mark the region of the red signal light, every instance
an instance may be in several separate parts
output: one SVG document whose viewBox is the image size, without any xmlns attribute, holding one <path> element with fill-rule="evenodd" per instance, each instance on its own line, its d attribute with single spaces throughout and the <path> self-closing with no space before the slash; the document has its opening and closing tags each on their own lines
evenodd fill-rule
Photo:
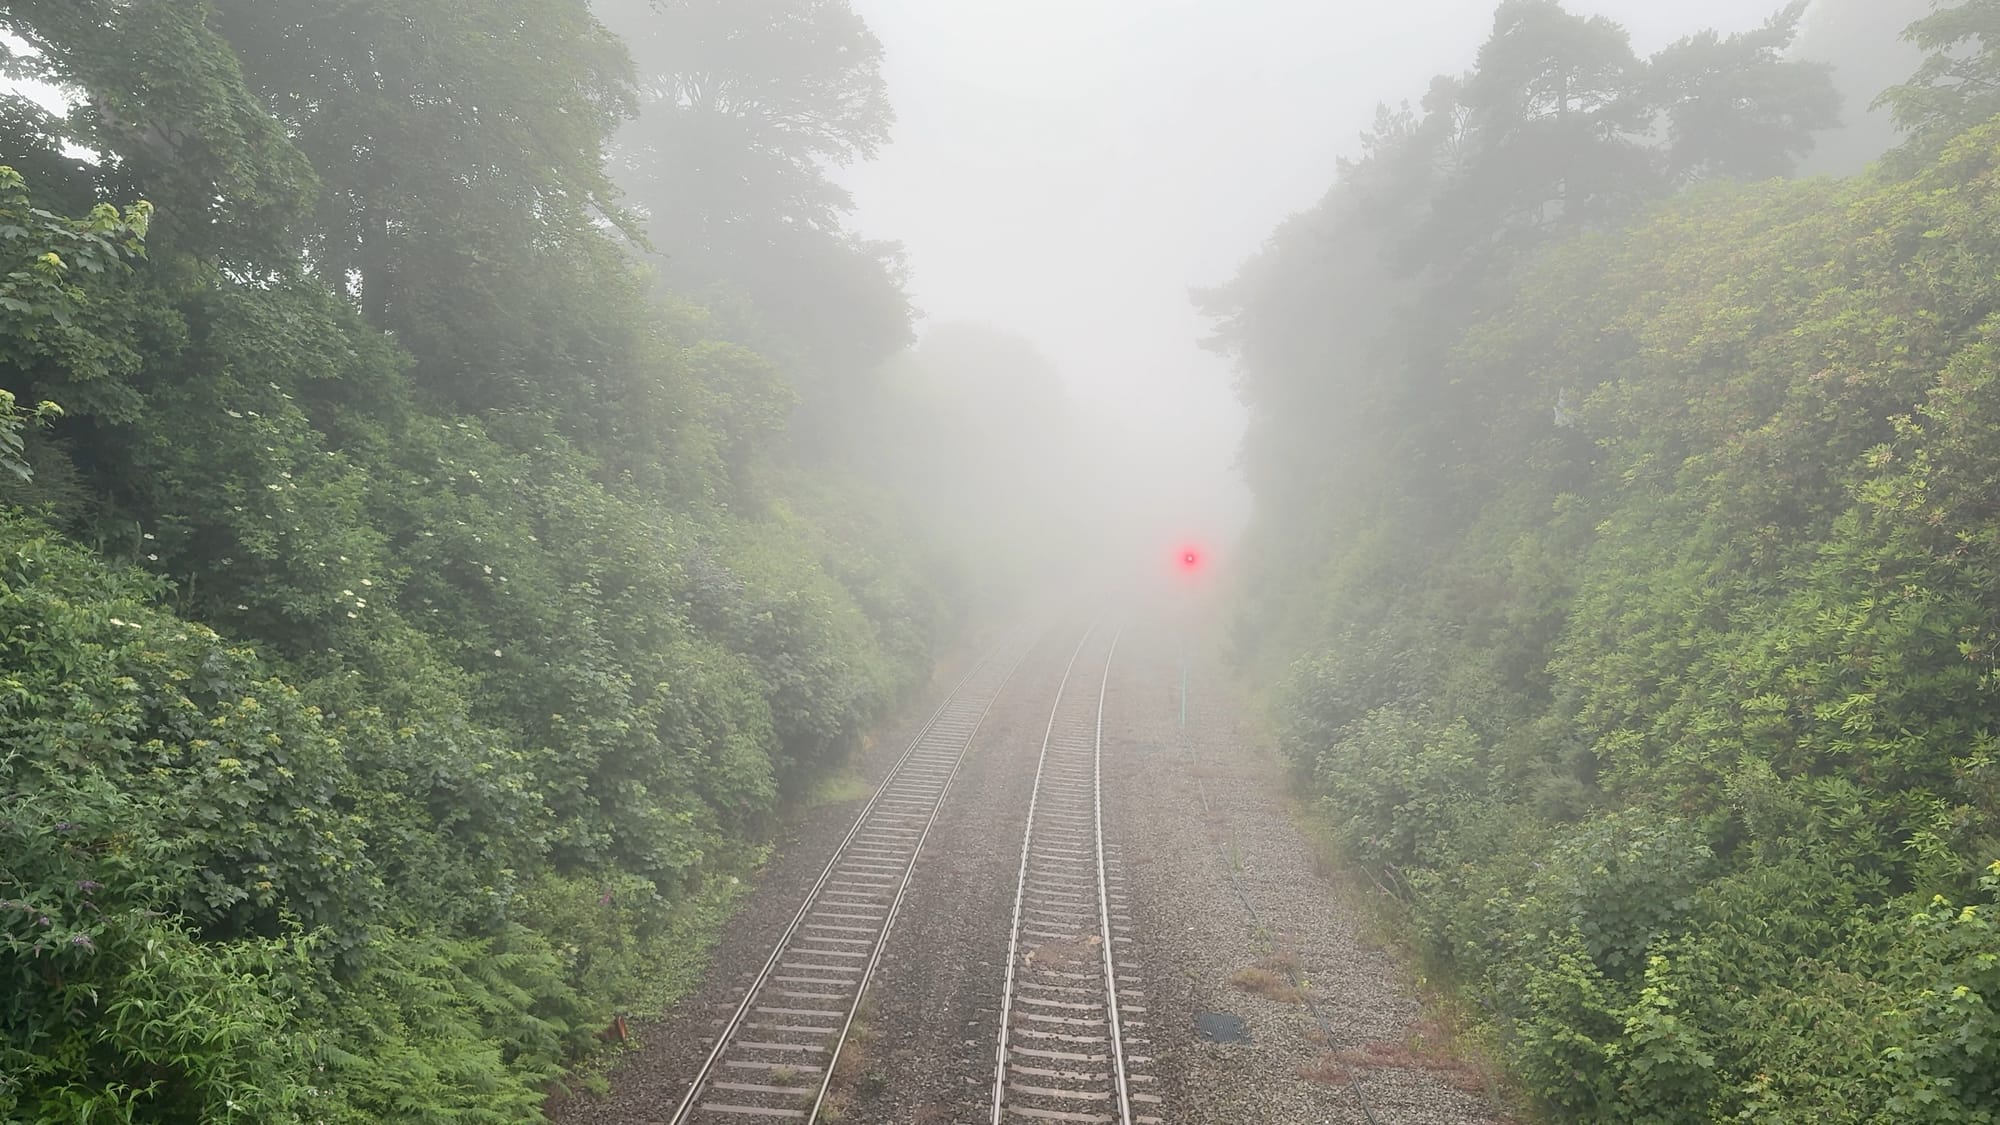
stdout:
<svg viewBox="0 0 2000 1125">
<path fill-rule="evenodd" d="M 1185 572 L 1191 573 L 1199 569 L 1203 562 L 1203 556 L 1198 548 L 1189 547 L 1182 549 L 1179 555 L 1178 562 L 1181 569 Z"/>
</svg>

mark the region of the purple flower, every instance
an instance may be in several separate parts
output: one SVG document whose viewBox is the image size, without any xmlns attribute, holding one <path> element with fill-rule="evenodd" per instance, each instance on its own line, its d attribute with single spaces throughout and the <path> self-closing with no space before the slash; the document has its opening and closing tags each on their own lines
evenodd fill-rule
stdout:
<svg viewBox="0 0 2000 1125">
<path fill-rule="evenodd" d="M 76 884 L 78 891 L 87 894 L 103 889 L 103 884 L 94 881 L 85 879 L 80 881 Z"/>
<path fill-rule="evenodd" d="M 66 821 L 59 821 L 53 827 L 55 832 L 60 833 L 68 833 L 76 830 L 81 826 L 75 823 Z"/>
<path fill-rule="evenodd" d="M 94 944 L 90 937 L 81 933 L 71 936 L 70 944 L 75 947 L 81 947 L 86 949 L 95 950 Z"/>
</svg>

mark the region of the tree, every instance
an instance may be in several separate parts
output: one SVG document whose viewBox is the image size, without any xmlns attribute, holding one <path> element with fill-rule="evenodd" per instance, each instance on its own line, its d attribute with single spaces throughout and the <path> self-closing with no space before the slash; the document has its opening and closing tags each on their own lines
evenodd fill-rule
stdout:
<svg viewBox="0 0 2000 1125">
<path fill-rule="evenodd" d="M 1494 31 L 1456 97 L 1464 131 L 1454 175 L 1439 195 L 1431 225 L 1417 244 L 1419 264 L 1477 271 L 1514 260 L 1556 234 L 1604 228 L 1694 179 L 1752 179 L 1786 174 L 1812 149 L 1814 132 L 1834 125 L 1839 102 L 1826 67 L 1784 58 L 1804 16 L 1804 0 L 1794 0 L 1758 30 L 1725 38 L 1712 31 L 1688 37 L 1644 61 L 1634 55 L 1625 29 L 1604 17 L 1578 17 L 1555 0 L 1506 0 L 1496 14 Z"/>
<path fill-rule="evenodd" d="M 1830 65 L 1788 60 L 1784 54 L 1797 37 L 1808 0 L 1795 0 L 1759 29 L 1723 38 L 1711 30 L 1684 39 L 1655 55 L 1650 64 L 1650 100 L 1664 108 L 1669 124 L 1668 169 L 1676 183 L 1707 179 L 1763 179 L 1789 174 L 1815 147 L 1815 134 L 1837 126 L 1841 99 L 1831 82 Z"/>
<path fill-rule="evenodd" d="M 663 280 L 671 287 L 705 296 L 726 311 L 736 307 L 735 330 L 750 342 L 782 359 L 795 380 L 808 384 L 862 371 L 909 342 L 911 329 L 898 246 L 856 238 L 844 228 L 853 200 L 828 176 L 828 169 L 872 158 L 888 139 L 894 116 L 881 72 L 882 46 L 847 0 L 598 0 L 599 14 L 630 43 L 637 65 L 642 109 L 619 134 L 613 158 L 615 172 L 645 217 Z"/>
<path fill-rule="evenodd" d="M 390 0 L 328 5 L 295 0 L 215 0 L 217 23 L 244 60 L 248 79 L 325 177 L 310 253 L 322 276 L 337 290 L 356 284 L 371 320 L 383 327 L 409 328 L 426 286 L 443 281 L 442 271 L 469 266 L 459 239 L 481 228 L 511 230 L 517 240 L 559 217 L 613 215 L 615 195 L 603 171 L 603 139 L 631 103 L 629 67 L 616 40 L 592 19 L 584 0 L 475 0 L 451 4 Z"/>
<path fill-rule="evenodd" d="M 620 134 L 618 160 L 635 194 L 649 203 L 664 233 L 712 233 L 735 224 L 786 221 L 836 231 L 852 200 L 826 177 L 825 168 L 871 158 L 888 139 L 894 116 L 881 73 L 882 46 L 846 0 L 600 0 L 599 12 L 627 41 L 638 64 L 645 111 Z"/>
<path fill-rule="evenodd" d="M 1472 141 L 1464 169 L 1439 204 L 1440 218 L 1455 236 L 1535 237 L 1552 226 L 1575 226 L 1617 213 L 1651 188 L 1651 161 L 1639 137 L 1647 123 L 1646 106 L 1639 96 L 1642 67 L 1623 28 L 1602 16 L 1584 18 L 1568 12 L 1555 0 L 1507 0 L 1496 13 L 1494 30 L 1460 92 Z"/>
<path fill-rule="evenodd" d="M 0 13 L 0 25 L 33 46 L 35 55 L 11 62 L 13 73 L 49 82 L 76 96 L 78 105 L 61 124 L 16 108 L 7 116 L 29 127 L 44 167 L 60 163 L 63 146 L 72 144 L 103 153 L 96 189 L 114 198 L 149 198 L 160 210 L 154 242 L 238 268 L 267 269 L 287 263 L 304 232 L 317 185 L 313 169 L 257 95 L 246 86 L 239 58 L 215 27 L 216 10 L 205 0 L 157 0 L 144 4 L 116 0 L 21 0 Z"/>
<path fill-rule="evenodd" d="M 1936 156 L 1953 137 L 2000 114 L 2000 0 L 1966 0 L 1953 6 L 1941 8 L 1910 25 L 1905 37 L 1926 53 L 1923 64 L 1909 81 L 1884 93 L 1883 101 L 1893 112 L 1897 125 L 1909 136 L 1897 154 L 1903 166 L 1914 167 Z"/>
</svg>

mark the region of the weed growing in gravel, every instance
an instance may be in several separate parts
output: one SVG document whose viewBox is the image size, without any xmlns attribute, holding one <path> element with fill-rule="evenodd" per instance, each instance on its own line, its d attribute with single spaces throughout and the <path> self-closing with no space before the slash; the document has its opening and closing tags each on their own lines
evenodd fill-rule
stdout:
<svg viewBox="0 0 2000 1125">
<path fill-rule="evenodd" d="M 1288 1005 L 1304 1004 L 1305 994 L 1285 976 L 1265 968 L 1255 966 L 1238 970 L 1231 976 L 1230 983 L 1241 991 Z"/>
<path fill-rule="evenodd" d="M 1427 1039 L 1421 1030 L 1404 1043 L 1370 1042 L 1358 1048 L 1325 1052 L 1312 1064 L 1300 1070 L 1300 1077 L 1317 1084 L 1338 1087 L 1350 1085 L 1356 1072 L 1378 1070 L 1414 1070 L 1434 1073 L 1453 1086 L 1470 1091 L 1485 1091 L 1486 1082 L 1476 1069 L 1449 1053 L 1440 1041 Z"/>
<path fill-rule="evenodd" d="M 1298 955 L 1290 950 L 1281 950 L 1260 958 L 1256 963 L 1256 967 L 1295 980 L 1299 979 L 1303 970 L 1302 962 Z"/>
<path fill-rule="evenodd" d="M 820 1121 L 836 1123 L 852 1120 L 856 1101 L 879 1095 L 886 1083 L 881 1067 L 875 1062 L 873 1049 L 879 1033 L 873 1023 L 874 1005 L 871 997 L 865 997 L 856 1013 L 846 1041 L 834 1063 L 826 1097 L 821 1108 Z"/>
</svg>

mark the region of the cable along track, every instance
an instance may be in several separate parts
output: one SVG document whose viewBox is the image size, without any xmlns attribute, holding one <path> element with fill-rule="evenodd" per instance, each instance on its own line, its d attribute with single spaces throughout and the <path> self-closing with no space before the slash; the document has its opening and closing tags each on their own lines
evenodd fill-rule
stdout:
<svg viewBox="0 0 2000 1125">
<path fill-rule="evenodd" d="M 1139 970 L 1124 951 L 1130 945 L 1124 890 L 1115 855 L 1106 855 L 1102 805 L 1102 739 L 1104 700 L 1119 637 L 1092 629 L 1071 657 L 1045 735 L 1023 838 L 991 1104 L 991 1122 L 1063 1122 L 1155 1125 L 1160 1098 L 1148 1090 L 1155 1078 L 1128 1068 L 1151 1063 L 1147 1051 Z M 1079 669 L 1092 670 L 1100 653 L 1103 667 L 1093 692 L 1079 680 Z"/>
<path fill-rule="evenodd" d="M 857 819 L 728 1020 L 670 1123 L 816 1121 L 827 1096 L 833 1068 L 903 901 L 911 871 L 973 739 L 998 696 L 1032 646 L 1024 635 L 1003 642 L 981 660 L 919 731 Z"/>
</svg>

